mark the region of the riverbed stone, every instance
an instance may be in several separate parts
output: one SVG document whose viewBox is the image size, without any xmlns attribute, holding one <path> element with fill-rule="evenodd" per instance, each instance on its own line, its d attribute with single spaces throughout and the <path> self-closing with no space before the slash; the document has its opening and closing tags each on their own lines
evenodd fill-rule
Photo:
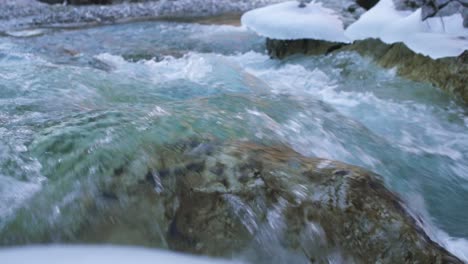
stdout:
<svg viewBox="0 0 468 264">
<path fill-rule="evenodd" d="M 379 176 L 361 168 L 334 161 L 305 157 L 284 145 L 265 145 L 242 141 L 230 142 L 191 139 L 179 143 L 155 148 L 158 154 L 146 164 L 147 172 L 140 175 L 128 173 L 125 166 L 117 168 L 96 187 L 94 194 L 82 195 L 73 203 L 81 208 L 67 213 L 81 220 L 73 227 L 55 225 L 30 235 L 40 234 L 39 238 L 17 239 L 28 236 L 28 225 L 22 226 L 11 223 L 0 235 L 0 242 L 4 245 L 38 242 L 111 243 L 149 246 L 205 255 L 228 257 L 254 250 L 254 254 L 265 254 L 274 260 L 276 252 L 285 250 L 309 263 L 320 263 L 337 256 L 349 263 L 463 263 L 428 237 L 422 228 L 420 220 L 411 216 L 398 196 L 387 189 Z"/>
</svg>

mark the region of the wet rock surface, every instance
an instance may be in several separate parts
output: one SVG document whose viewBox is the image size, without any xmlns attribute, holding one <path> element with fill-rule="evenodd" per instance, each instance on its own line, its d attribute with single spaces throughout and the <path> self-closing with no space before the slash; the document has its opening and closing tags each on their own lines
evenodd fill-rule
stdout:
<svg viewBox="0 0 468 264">
<path fill-rule="evenodd" d="M 468 104 L 468 86 L 466 85 L 468 81 L 468 63 L 465 59 L 467 52 L 466 51 L 458 57 L 443 58 L 435 60 L 425 56 L 413 52 L 402 43 L 397 43 L 390 45 L 386 44 L 379 40 L 370 39 L 368 40 L 358 41 L 351 45 L 344 48 L 344 50 L 351 50 L 356 51 L 362 55 L 371 57 L 380 65 L 386 68 L 390 68 L 397 67 L 398 74 L 412 80 L 428 82 L 452 94 L 457 98 Z"/>
<path fill-rule="evenodd" d="M 288 56 L 296 54 L 313 55 L 318 55 L 327 54 L 342 47 L 347 44 L 320 40 L 305 39 L 297 40 L 282 40 L 266 39 L 266 45 L 268 52 L 271 57 L 276 58 L 282 59 Z"/>
<path fill-rule="evenodd" d="M 416 220 L 407 213 L 398 197 L 386 189 L 379 176 L 360 168 L 333 161 L 304 157 L 284 145 L 266 146 L 248 142 L 230 142 L 222 143 L 210 140 L 189 140 L 181 143 L 157 148 L 156 154 L 146 165 L 147 171 L 139 175 L 127 173 L 126 165 L 116 169 L 96 187 L 83 193 L 71 203 L 67 211 L 62 211 L 60 225 L 49 219 L 37 219 L 23 211 L 24 215 L 8 225 L 0 235 L 1 245 L 8 245 L 43 242 L 91 242 L 142 245 L 174 249 L 179 251 L 216 256 L 230 257 L 234 253 L 247 255 L 247 260 L 255 262 L 278 263 L 288 261 L 298 263 L 321 263 L 333 258 L 352 263 L 462 263 L 430 239 L 419 226 Z M 74 224 L 64 224 L 67 217 L 75 219 Z M 30 228 L 34 221 L 35 230 Z"/>
<path fill-rule="evenodd" d="M 364 56 L 370 57 L 381 66 L 387 68 L 392 68 L 396 67 L 399 75 L 409 79 L 417 81 L 428 82 L 448 92 L 468 104 L 468 87 L 466 84 L 468 81 L 468 64 L 466 58 L 466 51 L 457 58 L 450 58 L 432 59 L 426 56 L 416 53 L 412 51 L 402 43 L 388 44 L 376 39 L 368 39 L 354 42 L 353 44 L 344 44 L 315 40 L 296 40 L 288 41 L 267 39 L 266 45 L 269 55 L 274 58 L 282 59 L 288 56 L 296 54 L 317 55 L 327 54 L 331 52 L 354 51 Z"/>
</svg>

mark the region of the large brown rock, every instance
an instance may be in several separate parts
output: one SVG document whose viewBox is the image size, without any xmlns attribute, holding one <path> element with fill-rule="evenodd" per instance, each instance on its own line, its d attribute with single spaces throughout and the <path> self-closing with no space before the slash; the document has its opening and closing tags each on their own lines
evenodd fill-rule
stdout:
<svg viewBox="0 0 468 264">
<path fill-rule="evenodd" d="M 462 263 L 458 259 L 430 239 L 419 226 L 418 222 L 407 213 L 400 199 L 393 193 L 386 189 L 379 176 L 360 168 L 333 161 L 304 157 L 285 146 L 265 146 L 247 142 L 219 142 L 190 140 L 179 144 L 156 148 L 154 159 L 147 161 L 148 172 L 141 175 L 128 174 L 124 166 L 117 169 L 95 189 L 95 193 L 83 193 L 71 203 L 70 211 L 62 211 L 62 224 L 53 224 L 50 220 L 27 217 L 27 212 L 7 225 L 0 234 L 0 242 L 4 245 L 36 242 L 80 242 L 132 244 L 174 249 L 179 251 L 225 257 L 246 254 L 251 261 L 298 262 L 321 263 L 337 257 L 348 263 Z M 63 224 L 68 216 L 76 220 L 74 225 Z"/>
</svg>

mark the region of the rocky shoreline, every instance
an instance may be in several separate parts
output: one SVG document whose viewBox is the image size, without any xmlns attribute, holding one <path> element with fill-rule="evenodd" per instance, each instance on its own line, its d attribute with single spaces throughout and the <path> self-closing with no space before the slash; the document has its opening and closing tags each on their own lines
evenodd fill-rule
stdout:
<svg viewBox="0 0 468 264">
<path fill-rule="evenodd" d="M 280 0 L 258 0 L 254 1 L 242 0 L 224 0 L 218 1 L 196 0 L 178 0 L 174 1 L 160 0 L 128 2 L 116 1 L 118 2 L 108 5 L 67 5 L 57 4 L 51 5 L 32 0 L 7 1 L 0 0 L 0 31 L 17 30 L 45 27 L 61 27 L 87 25 L 102 25 L 123 22 L 153 19 L 193 19 L 219 16 L 224 15 L 235 14 L 239 15 L 246 11 L 277 2 Z"/>
</svg>

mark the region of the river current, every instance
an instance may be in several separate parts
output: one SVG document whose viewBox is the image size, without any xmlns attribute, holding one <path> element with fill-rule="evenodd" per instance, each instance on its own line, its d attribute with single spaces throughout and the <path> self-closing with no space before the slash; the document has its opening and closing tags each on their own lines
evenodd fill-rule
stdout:
<svg viewBox="0 0 468 264">
<path fill-rule="evenodd" d="M 468 108 L 430 84 L 409 81 L 398 77 L 395 69 L 382 69 L 368 59 L 351 52 L 311 57 L 297 56 L 281 61 L 270 59 L 264 49 L 264 39 L 238 26 L 154 21 L 85 28 L 65 29 L 53 28 L 22 32 L 0 37 L 0 229 L 19 218 L 30 219 L 33 228 L 40 228 L 41 222 L 68 221 L 67 211 L 83 190 L 102 180 L 108 172 L 133 160 L 131 170 L 139 171 L 138 162 L 144 163 L 153 145 L 171 143 L 192 136 L 208 136 L 223 140 L 250 139 L 263 142 L 280 142 L 288 145 L 305 156 L 327 158 L 361 166 L 382 175 L 388 188 L 400 195 L 413 213 L 422 219 L 425 229 L 432 238 L 464 260 L 468 259 Z"/>
</svg>

